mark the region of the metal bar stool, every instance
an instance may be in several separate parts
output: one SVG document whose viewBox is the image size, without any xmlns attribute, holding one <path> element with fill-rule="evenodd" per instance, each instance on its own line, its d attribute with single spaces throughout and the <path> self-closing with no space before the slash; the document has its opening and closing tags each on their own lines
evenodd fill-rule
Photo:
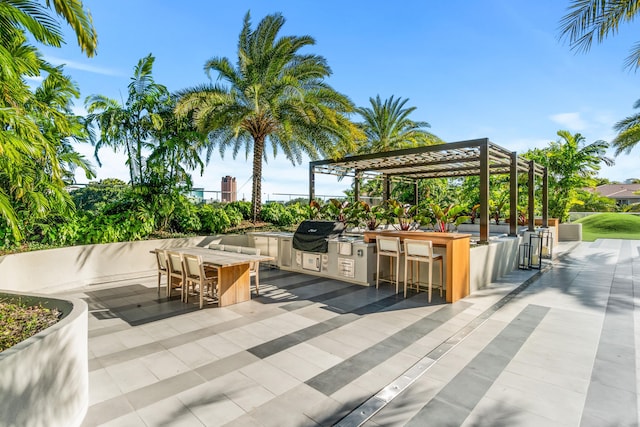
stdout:
<svg viewBox="0 0 640 427">
<path fill-rule="evenodd" d="M 404 297 L 406 298 L 409 283 L 407 279 L 408 263 L 411 262 L 411 277 L 412 281 L 411 285 L 415 285 L 416 290 L 419 292 L 420 288 L 420 269 L 418 263 L 417 280 L 413 282 L 413 268 L 414 262 L 422 262 L 428 264 L 428 301 L 431 302 L 432 290 L 433 262 L 440 262 L 440 294 L 441 298 L 444 285 L 443 276 L 443 259 L 442 255 L 434 255 L 433 250 L 433 245 L 432 241 L 426 240 L 420 240 L 404 239 L 404 246 L 405 259 L 404 270 Z"/>
<path fill-rule="evenodd" d="M 392 279 L 394 277 L 393 258 L 395 258 L 395 275 L 396 295 L 399 290 L 399 280 L 400 258 L 402 254 L 402 249 L 399 237 L 387 237 L 377 236 L 376 239 L 377 253 L 376 288 L 378 288 L 380 277 L 380 257 L 383 256 L 389 257 L 390 269 L 390 274 L 389 279 L 381 279 L 385 281 L 394 282 Z"/>
</svg>

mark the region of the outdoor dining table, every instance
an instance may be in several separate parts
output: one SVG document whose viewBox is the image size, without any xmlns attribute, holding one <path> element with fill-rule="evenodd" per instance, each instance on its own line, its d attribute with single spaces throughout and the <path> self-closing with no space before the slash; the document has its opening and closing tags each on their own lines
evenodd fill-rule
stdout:
<svg viewBox="0 0 640 427">
<path fill-rule="evenodd" d="M 218 269 L 218 299 L 220 307 L 226 306 L 250 300 L 251 296 L 250 289 L 250 263 L 271 261 L 275 258 L 269 256 L 245 254 L 211 249 L 199 247 L 171 247 L 162 249 L 167 251 L 199 256 L 201 256 L 204 264 Z"/>
</svg>

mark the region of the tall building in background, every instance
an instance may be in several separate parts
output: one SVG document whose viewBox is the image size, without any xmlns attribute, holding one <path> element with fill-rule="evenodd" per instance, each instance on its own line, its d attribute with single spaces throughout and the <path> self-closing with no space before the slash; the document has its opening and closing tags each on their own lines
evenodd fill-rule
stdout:
<svg viewBox="0 0 640 427">
<path fill-rule="evenodd" d="M 221 200 L 224 202 L 228 202 L 237 201 L 236 177 L 226 176 L 222 177 L 221 184 Z"/>
</svg>

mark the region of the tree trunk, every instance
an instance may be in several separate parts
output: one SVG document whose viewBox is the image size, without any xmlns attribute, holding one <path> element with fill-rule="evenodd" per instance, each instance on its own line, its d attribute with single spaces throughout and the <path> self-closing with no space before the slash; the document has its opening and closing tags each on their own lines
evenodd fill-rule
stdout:
<svg viewBox="0 0 640 427">
<path fill-rule="evenodd" d="M 252 203 L 252 212 L 253 222 L 255 223 L 260 219 L 261 201 L 261 184 L 262 162 L 265 137 L 261 136 L 262 137 L 254 137 L 253 167 Z"/>
</svg>

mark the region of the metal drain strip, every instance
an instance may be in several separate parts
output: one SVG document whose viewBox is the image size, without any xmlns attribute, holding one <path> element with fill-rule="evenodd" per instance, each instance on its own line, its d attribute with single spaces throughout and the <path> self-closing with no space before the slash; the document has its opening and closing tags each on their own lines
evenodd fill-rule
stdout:
<svg viewBox="0 0 640 427">
<path fill-rule="evenodd" d="M 417 362 L 384 388 L 364 402 L 334 425 L 334 427 L 357 427 L 362 425 L 419 378 L 436 362 L 476 329 L 488 320 L 491 316 L 538 279 L 541 275 L 552 267 L 551 263 L 530 277 L 521 284 L 477 316 L 467 324 Z"/>
</svg>

